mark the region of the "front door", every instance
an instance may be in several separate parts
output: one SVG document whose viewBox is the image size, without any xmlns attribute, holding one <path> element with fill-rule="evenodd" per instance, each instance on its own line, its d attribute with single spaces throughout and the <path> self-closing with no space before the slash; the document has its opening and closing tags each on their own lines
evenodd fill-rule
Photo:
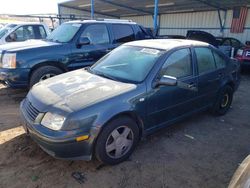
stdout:
<svg viewBox="0 0 250 188">
<path fill-rule="evenodd" d="M 197 86 L 197 77 L 194 76 L 194 67 L 192 61 L 190 48 L 185 48 L 176 51 L 171 54 L 167 59 L 161 69 L 159 77 L 160 78 L 165 75 L 170 76 L 176 77 L 178 82 L 177 86 L 159 86 L 149 91 L 147 101 L 148 120 L 149 124 L 147 128 L 150 129 L 162 126 L 188 114 L 195 110 L 195 105 L 194 105 L 197 94 L 196 88 Z"/>
<path fill-rule="evenodd" d="M 80 36 L 80 38 L 82 37 L 86 37 L 90 40 L 90 44 L 80 46 L 76 44 L 72 49 L 72 53 L 70 57 L 70 63 L 68 67 L 70 70 L 93 65 L 94 63 L 106 54 L 112 49 L 112 45 L 110 42 L 110 38 L 108 30 L 106 24 L 90 24 L 85 28 Z"/>
</svg>

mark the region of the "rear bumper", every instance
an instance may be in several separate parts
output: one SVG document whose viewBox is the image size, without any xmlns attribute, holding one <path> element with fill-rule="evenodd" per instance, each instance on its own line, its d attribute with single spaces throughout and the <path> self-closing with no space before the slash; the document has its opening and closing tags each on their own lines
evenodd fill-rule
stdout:
<svg viewBox="0 0 250 188">
<path fill-rule="evenodd" d="M 28 81 L 30 69 L 26 68 L 9 69 L 1 68 L 0 69 L 0 83 L 2 83 L 9 86 L 9 87 L 16 88 L 23 88 L 28 87 Z"/>
<path fill-rule="evenodd" d="M 27 134 L 30 135 L 33 140 L 47 153 L 52 156 L 56 158 L 70 160 L 84 160 L 88 161 L 91 160 L 92 156 L 94 141 L 97 136 L 99 132 L 99 128 L 94 128 L 88 133 L 82 133 L 81 130 L 65 131 L 54 131 L 49 129 L 45 127 L 40 124 L 35 124 L 31 122 L 25 114 L 23 110 L 23 101 L 20 107 L 20 111 L 21 117 L 23 121 L 23 126 Z M 76 141 L 76 137 L 83 134 L 86 135 L 88 134 L 90 136 L 88 140 L 80 141 Z"/>
</svg>

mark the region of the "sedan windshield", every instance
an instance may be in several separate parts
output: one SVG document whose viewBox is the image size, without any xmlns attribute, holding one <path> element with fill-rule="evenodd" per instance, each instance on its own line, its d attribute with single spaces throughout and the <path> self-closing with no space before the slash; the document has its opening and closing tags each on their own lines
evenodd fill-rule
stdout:
<svg viewBox="0 0 250 188">
<path fill-rule="evenodd" d="M 6 34 L 10 32 L 13 28 L 17 26 L 16 24 L 9 24 L 0 29 L 0 39 Z"/>
<path fill-rule="evenodd" d="M 67 24 L 63 24 L 54 30 L 46 39 L 55 42 L 63 42 L 61 43 L 69 42 L 73 38 L 80 28 L 81 26 L 81 24 L 73 23 L 65 23 Z"/>
<path fill-rule="evenodd" d="M 95 74 L 112 79 L 127 82 L 138 83 L 143 81 L 151 70 L 155 63 L 164 52 L 160 50 L 156 49 L 139 47 L 131 46 L 120 46 L 105 56 L 92 66 L 90 70 Z"/>
</svg>

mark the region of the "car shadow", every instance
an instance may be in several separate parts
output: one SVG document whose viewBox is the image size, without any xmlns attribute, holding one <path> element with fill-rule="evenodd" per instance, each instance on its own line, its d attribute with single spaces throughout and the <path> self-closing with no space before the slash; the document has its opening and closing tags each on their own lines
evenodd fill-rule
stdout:
<svg viewBox="0 0 250 188">
<path fill-rule="evenodd" d="M 7 102 L 13 103 L 12 102 L 18 103 L 21 102 L 22 99 L 27 95 L 28 91 L 27 89 L 13 89 L 5 86 L 1 84 L 0 85 L 0 104 L 3 104 L 4 102 L 8 103 Z"/>
<path fill-rule="evenodd" d="M 27 90 L 23 89 L 13 89 L 0 85 L 0 132 L 17 127 L 21 125 L 21 122 L 19 112 L 19 105 L 21 101 L 27 94 Z"/>
</svg>

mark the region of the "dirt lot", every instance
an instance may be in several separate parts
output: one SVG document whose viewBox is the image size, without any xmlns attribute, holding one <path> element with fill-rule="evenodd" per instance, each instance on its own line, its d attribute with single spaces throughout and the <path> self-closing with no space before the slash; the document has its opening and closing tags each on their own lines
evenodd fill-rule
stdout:
<svg viewBox="0 0 250 188">
<path fill-rule="evenodd" d="M 81 187 L 106 187 L 110 188 L 141 187 L 163 188 L 170 187 L 186 188 L 191 187 L 199 187 L 223 188 L 227 186 L 234 172 L 240 163 L 250 152 L 250 73 L 243 75 L 241 85 L 235 96 L 233 105 L 228 114 L 222 117 L 214 117 L 209 114 L 205 113 L 198 114 L 182 122 L 148 137 L 140 143 L 130 160 L 116 166 L 102 166 L 96 161 L 89 162 L 79 161 L 74 162 L 68 161 L 57 160 L 49 156 L 45 153 L 31 140 L 24 135 L 19 116 L 19 103 L 26 93 L 25 91 L 8 89 L 0 85 L 0 188 L 13 187 Z M 84 184 L 79 183 L 71 176 L 73 172 L 80 172 L 84 174 L 85 180 Z"/>
</svg>

